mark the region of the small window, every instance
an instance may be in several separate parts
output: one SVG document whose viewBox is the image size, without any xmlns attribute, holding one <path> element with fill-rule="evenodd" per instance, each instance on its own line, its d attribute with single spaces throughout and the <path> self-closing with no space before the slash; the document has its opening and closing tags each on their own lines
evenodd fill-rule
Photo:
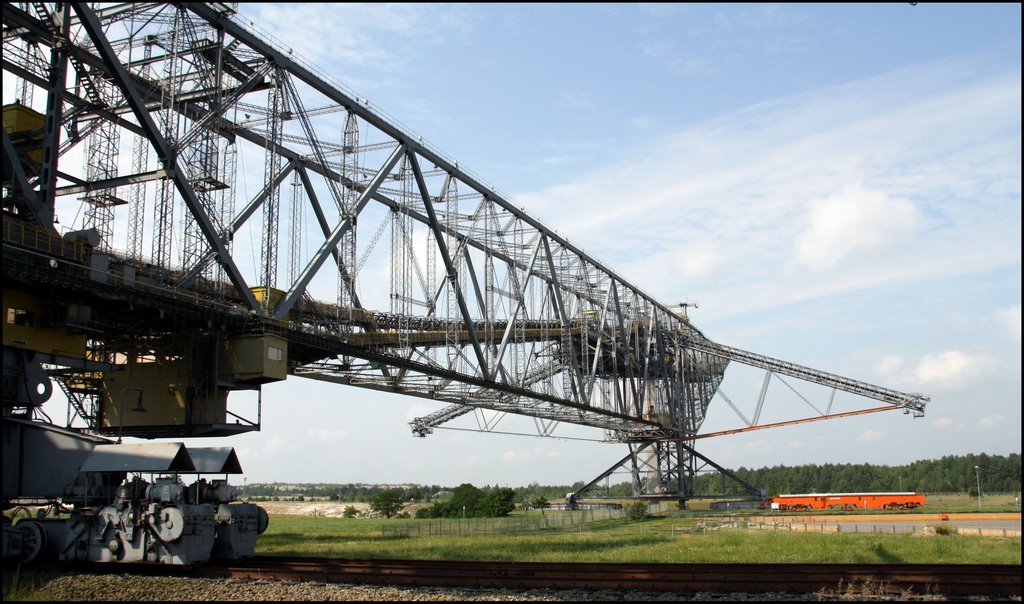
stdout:
<svg viewBox="0 0 1024 604">
<path fill-rule="evenodd" d="M 7 308 L 6 324 L 30 327 L 33 325 L 34 313 L 30 311 L 13 308 Z"/>
<path fill-rule="evenodd" d="M 283 350 L 284 349 L 272 346 L 268 346 L 268 359 L 274 361 L 283 361 Z"/>
</svg>

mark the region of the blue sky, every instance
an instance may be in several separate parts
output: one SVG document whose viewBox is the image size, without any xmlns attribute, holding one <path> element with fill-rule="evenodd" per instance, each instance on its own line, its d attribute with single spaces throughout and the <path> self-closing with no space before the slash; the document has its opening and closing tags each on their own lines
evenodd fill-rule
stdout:
<svg viewBox="0 0 1024 604">
<path fill-rule="evenodd" d="M 889 412 L 704 440 L 697 449 L 726 467 L 865 462 L 892 465 L 955 454 L 1021 451 L 1021 147 L 1020 4 L 679 5 L 385 4 L 363 5 L 241 3 L 240 13 L 428 141 L 630 281 L 665 303 L 696 302 L 690 318 L 715 341 L 873 383 L 932 396 L 924 419 Z M 295 378 L 264 387 L 262 432 L 223 441 L 237 448 L 248 482 L 275 481 L 477 484 L 558 484 L 591 479 L 625 454 L 625 447 L 575 439 L 601 439 L 602 432 L 564 425 L 557 440 L 441 429 L 424 440 L 412 437 L 406 420 L 439 408 L 427 401 Z M 721 389 L 750 417 L 762 373 L 731 367 Z M 761 422 L 809 415 L 799 399 L 769 397 Z M 706 431 L 742 427 L 742 421 L 717 399 L 704 426 Z M 535 433 L 531 419 L 505 418 L 497 430 Z M 466 429 L 478 425 L 471 416 L 450 425 Z"/>
</svg>

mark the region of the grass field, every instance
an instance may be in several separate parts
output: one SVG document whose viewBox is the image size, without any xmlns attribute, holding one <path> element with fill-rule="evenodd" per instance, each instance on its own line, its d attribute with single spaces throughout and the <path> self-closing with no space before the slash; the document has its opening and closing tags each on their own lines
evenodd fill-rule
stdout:
<svg viewBox="0 0 1024 604">
<path fill-rule="evenodd" d="M 980 505 L 977 497 L 973 497 L 966 494 L 944 494 L 926 495 L 926 504 L 920 511 L 927 512 L 975 512 L 979 511 L 986 512 L 1020 512 L 1020 494 L 1012 494 L 998 493 L 996 494 L 982 496 Z"/>
<path fill-rule="evenodd" d="M 605 520 L 565 528 L 536 531 L 524 534 L 498 535 L 385 537 L 381 528 L 391 523 L 415 523 L 419 520 L 350 519 L 275 515 L 257 547 L 258 554 L 346 557 L 594 562 L 868 563 L 942 563 L 1021 564 L 1021 539 L 946 535 L 797 534 L 785 532 L 759 532 L 734 529 L 702 530 L 686 519 L 674 517 L 649 518 L 641 521 Z"/>
</svg>

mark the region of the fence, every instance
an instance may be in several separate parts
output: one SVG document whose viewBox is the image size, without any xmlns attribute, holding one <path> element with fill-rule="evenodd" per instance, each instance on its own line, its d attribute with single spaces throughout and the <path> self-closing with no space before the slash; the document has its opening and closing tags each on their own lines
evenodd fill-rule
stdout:
<svg viewBox="0 0 1024 604">
<path fill-rule="evenodd" d="M 735 527 L 751 530 L 764 530 L 796 532 L 887 534 L 933 534 L 937 533 L 936 526 L 909 524 L 900 525 L 896 524 L 854 523 L 799 523 L 795 522 L 787 523 L 770 522 L 768 523 L 746 523 Z M 1010 537 L 1020 538 L 1022 533 L 1019 529 L 943 526 L 939 525 L 941 529 L 945 529 L 948 533 L 966 536 Z"/>
<path fill-rule="evenodd" d="M 772 520 L 757 519 L 736 515 L 688 516 L 679 524 L 636 523 L 604 525 L 594 524 L 602 520 L 627 518 L 627 511 L 619 509 L 589 509 L 574 511 L 559 511 L 502 518 L 454 518 L 413 520 L 387 523 L 380 528 L 382 537 L 457 536 L 512 534 L 548 530 L 598 532 L 609 537 L 620 536 L 639 536 L 645 538 L 669 538 L 706 533 L 719 530 L 762 530 L 807 533 L 835 534 L 842 533 L 865 534 L 905 534 L 920 535 L 935 534 L 937 529 L 964 536 L 975 536 L 1021 538 L 1021 532 L 1018 521 L 1018 528 L 995 528 L 955 525 L 950 523 L 898 522 L 851 521 L 803 521 L 795 518 Z"/>
<path fill-rule="evenodd" d="M 1021 531 L 1017 521 L 1018 528 L 1009 528 L 954 525 L 947 522 L 939 521 L 935 524 L 911 521 L 912 516 L 906 516 L 904 520 L 890 522 L 858 521 L 852 514 L 848 520 L 822 519 L 812 519 L 808 516 L 808 521 L 801 521 L 794 518 L 774 520 L 752 519 L 748 517 L 732 516 L 717 516 L 695 517 L 696 525 L 711 529 L 768 530 L 773 531 L 831 533 L 876 534 L 933 534 L 937 532 L 936 527 L 949 533 L 965 536 L 1011 537 L 1020 539 Z"/>
<path fill-rule="evenodd" d="M 585 524 L 608 519 L 621 519 L 625 517 L 625 510 L 601 508 L 572 511 L 562 511 L 501 518 L 450 518 L 411 520 L 400 523 L 390 523 L 382 525 L 382 537 L 434 536 L 455 536 L 511 534 L 561 528 L 581 527 Z"/>
</svg>

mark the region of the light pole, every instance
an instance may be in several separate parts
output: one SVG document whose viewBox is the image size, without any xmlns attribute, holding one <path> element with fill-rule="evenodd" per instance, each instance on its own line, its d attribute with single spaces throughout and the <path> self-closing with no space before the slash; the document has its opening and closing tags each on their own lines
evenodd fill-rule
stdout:
<svg viewBox="0 0 1024 604">
<path fill-rule="evenodd" d="M 136 403 L 131 410 L 137 412 L 146 412 L 146 410 L 142 403 L 142 395 L 143 391 L 142 387 L 130 386 L 122 388 L 119 416 L 118 415 L 119 425 L 117 444 L 122 444 L 122 438 L 124 423 L 124 405 L 127 391 L 129 390 L 138 392 Z"/>
<path fill-rule="evenodd" d="M 978 498 L 979 512 L 982 508 L 981 498 L 980 479 L 980 471 L 979 466 L 975 465 L 977 483 L 978 493 Z"/>
</svg>

